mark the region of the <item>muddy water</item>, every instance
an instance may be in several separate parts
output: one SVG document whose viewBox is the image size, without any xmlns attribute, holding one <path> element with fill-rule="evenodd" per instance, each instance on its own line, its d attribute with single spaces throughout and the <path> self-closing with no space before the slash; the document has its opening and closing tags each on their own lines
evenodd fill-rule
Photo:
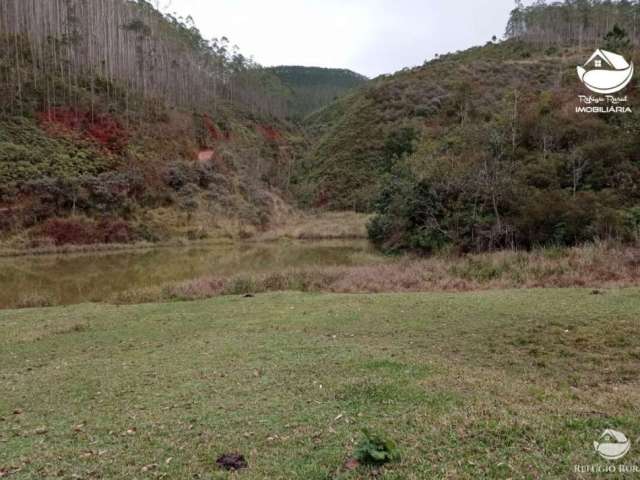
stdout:
<svg viewBox="0 0 640 480">
<path fill-rule="evenodd" d="M 285 241 L 260 244 L 212 245 L 86 254 L 74 254 L 5 258 L 0 258 L 0 308 L 11 308 L 23 303 L 26 298 L 37 296 L 45 298 L 55 304 L 63 305 L 107 300 L 115 294 L 131 289 L 191 279 L 209 275 L 225 276 L 246 273 L 257 273 L 297 267 L 322 266 L 348 266 L 378 263 L 382 258 L 372 251 L 368 243 L 362 240 L 349 241 L 297 242 Z"/>
</svg>

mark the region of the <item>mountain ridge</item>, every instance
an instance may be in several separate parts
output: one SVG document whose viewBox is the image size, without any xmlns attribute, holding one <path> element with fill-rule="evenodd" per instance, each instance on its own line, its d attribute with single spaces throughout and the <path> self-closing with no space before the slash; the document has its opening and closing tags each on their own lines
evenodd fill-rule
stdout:
<svg viewBox="0 0 640 480">
<path fill-rule="evenodd" d="M 365 76 L 348 69 L 299 66 L 286 66 L 270 67 L 266 70 L 277 76 L 285 87 L 289 89 L 290 95 L 288 105 L 291 118 L 301 121 L 310 114 L 328 105 L 337 98 L 364 85 L 369 79 Z"/>
</svg>

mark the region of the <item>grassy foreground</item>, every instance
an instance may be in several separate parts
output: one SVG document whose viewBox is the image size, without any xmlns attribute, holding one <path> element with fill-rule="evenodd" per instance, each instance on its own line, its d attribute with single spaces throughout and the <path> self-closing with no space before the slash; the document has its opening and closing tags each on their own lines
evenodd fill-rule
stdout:
<svg viewBox="0 0 640 480">
<path fill-rule="evenodd" d="M 574 464 L 603 464 L 591 446 L 606 427 L 624 431 L 634 444 L 624 464 L 640 464 L 639 381 L 640 290 L 550 289 L 461 293 L 354 295 L 279 293 L 250 298 L 224 297 L 199 302 L 129 306 L 82 305 L 75 307 L 0 312 L 0 476 L 23 479 L 226 478 L 233 476 L 217 469 L 215 461 L 220 454 L 239 451 L 246 456 L 250 467 L 236 478 L 329 479 L 378 478 L 401 479 L 446 478 L 598 478 L 594 475 L 574 473 Z M 376 472 L 364 466 L 350 473 L 342 468 L 365 426 L 397 440 L 403 459 Z"/>
</svg>

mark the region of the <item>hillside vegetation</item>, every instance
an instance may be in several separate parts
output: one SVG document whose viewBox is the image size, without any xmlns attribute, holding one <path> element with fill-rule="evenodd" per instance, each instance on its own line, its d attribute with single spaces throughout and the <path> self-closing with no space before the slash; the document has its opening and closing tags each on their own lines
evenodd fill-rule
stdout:
<svg viewBox="0 0 640 480">
<path fill-rule="evenodd" d="M 305 141 L 299 128 L 283 120 L 286 110 L 284 88 L 276 77 L 242 55 L 226 38 L 205 41 L 191 20 L 162 14 L 145 1 L 104 0 L 90 1 L 7 0 L 0 3 L 0 185 L 0 236 L 13 247 L 160 240 L 175 236 L 200 238 L 214 231 L 225 235 L 260 230 L 290 210 L 288 190 L 293 164 Z"/>
<path fill-rule="evenodd" d="M 350 70 L 313 67 L 291 66 L 280 66 L 267 69 L 280 79 L 283 85 L 291 91 L 288 100 L 288 113 L 291 118 L 299 120 L 327 105 L 346 93 L 359 87 L 367 82 L 367 78 Z"/>
<path fill-rule="evenodd" d="M 584 63 L 595 47 L 607 48 L 639 63 L 640 6 L 635 2 L 570 1 L 517 6 L 508 22 L 506 40 L 439 57 L 424 65 L 370 81 L 352 71 L 301 67 L 262 68 L 231 45 L 226 37 L 205 41 L 192 20 L 161 13 L 145 0 L 4 0 L 0 6 L 0 241 L 9 247 L 164 240 L 173 237 L 201 238 L 213 234 L 249 236 L 265 231 L 290 215 L 293 206 L 377 213 L 369 227 L 369 237 L 384 250 L 469 251 L 542 245 L 571 245 L 597 239 L 636 240 L 640 235 L 640 133 L 638 85 L 636 80 L 623 92 L 633 113 L 611 115 L 576 113 L 580 95 L 590 94 L 577 78 L 575 67 Z"/>
<path fill-rule="evenodd" d="M 308 204 L 330 208 L 352 208 L 379 213 L 370 225 L 370 238 L 387 250 L 412 249 L 427 251 L 453 247 L 464 251 L 544 244 L 569 245 L 599 238 L 637 239 L 640 229 L 640 132 L 638 82 L 633 82 L 625 91 L 632 114 L 577 114 L 578 96 L 591 94 L 578 80 L 575 69 L 589 58 L 593 50 L 580 47 L 580 42 L 568 33 L 558 37 L 555 32 L 576 31 L 566 14 L 584 6 L 589 14 L 582 17 L 580 35 L 592 42 L 602 34 L 599 46 L 618 52 L 637 64 L 640 58 L 632 37 L 621 27 L 610 24 L 611 34 L 604 36 L 599 16 L 623 9 L 618 3 L 568 2 L 562 8 L 558 5 L 516 9 L 510 24 L 519 26 L 507 40 L 440 57 L 422 66 L 376 80 L 309 118 L 310 129 L 318 138 L 299 170 L 299 192 Z M 640 5 L 625 6 L 630 12 L 639 13 Z"/>
</svg>

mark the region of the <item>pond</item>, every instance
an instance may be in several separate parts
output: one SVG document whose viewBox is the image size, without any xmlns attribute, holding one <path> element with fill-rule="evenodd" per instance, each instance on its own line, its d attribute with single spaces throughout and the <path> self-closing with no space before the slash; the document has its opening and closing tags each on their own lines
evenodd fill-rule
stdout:
<svg viewBox="0 0 640 480">
<path fill-rule="evenodd" d="M 12 308 L 21 304 L 26 297 L 40 296 L 57 305 L 104 301 L 121 292 L 136 288 L 162 285 L 166 283 L 187 280 L 209 275 L 221 277 L 246 273 L 257 273 L 282 270 L 295 267 L 326 266 L 351 266 L 378 263 L 384 258 L 376 253 L 365 240 L 342 240 L 338 241 L 281 241 L 264 243 L 210 244 L 187 247 L 167 247 L 148 250 L 137 250 L 91 253 L 0 258 L 0 308 Z"/>
</svg>

